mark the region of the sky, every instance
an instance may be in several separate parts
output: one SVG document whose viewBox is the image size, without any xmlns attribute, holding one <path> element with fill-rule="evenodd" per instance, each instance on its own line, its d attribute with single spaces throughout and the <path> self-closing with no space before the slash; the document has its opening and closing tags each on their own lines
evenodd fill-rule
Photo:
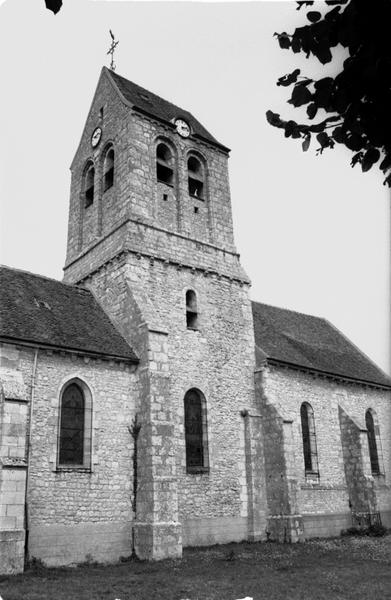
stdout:
<svg viewBox="0 0 391 600">
<path fill-rule="evenodd" d="M 390 374 L 390 196 L 377 169 L 365 174 L 349 166 L 350 154 L 340 147 L 317 158 L 314 147 L 304 154 L 298 140 L 286 140 L 281 131 L 268 125 L 264 116 L 268 109 L 300 120 L 304 115 L 286 105 L 289 91 L 276 85 L 277 78 L 299 66 L 304 74 L 322 73 L 319 63 L 280 49 L 273 32 L 291 31 L 306 20 L 304 10 L 298 11 L 294 2 L 150 2 L 83 0 L 64 0 L 63 8 L 56 16 L 44 7 L 44 0 L 0 0 L 0 61 L 3 87 L 0 99 L 0 218 L 0 263 L 61 280 L 65 256 L 70 177 L 69 168 L 83 128 L 102 66 L 109 65 L 110 28 L 119 40 L 115 58 L 117 73 L 192 112 L 221 143 L 231 148 L 230 179 L 236 242 L 243 264 L 252 281 L 251 297 L 255 300 L 327 318 L 375 362 Z"/>
</svg>

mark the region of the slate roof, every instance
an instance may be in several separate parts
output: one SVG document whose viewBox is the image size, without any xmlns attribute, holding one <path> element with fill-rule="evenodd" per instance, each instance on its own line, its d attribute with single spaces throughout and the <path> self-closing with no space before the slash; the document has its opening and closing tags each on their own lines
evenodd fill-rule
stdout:
<svg viewBox="0 0 391 600">
<path fill-rule="evenodd" d="M 350 379 L 382 386 L 391 387 L 391 379 L 330 323 L 325 319 L 259 303 L 252 302 L 257 364 L 267 360 L 283 363 Z"/>
<path fill-rule="evenodd" d="M 167 122 L 172 123 L 173 118 L 183 118 L 188 122 L 194 135 L 212 143 L 227 151 L 230 150 L 217 141 L 191 113 L 179 107 L 132 82 L 112 71 L 108 70 L 109 75 L 127 101 L 143 112 Z"/>
<path fill-rule="evenodd" d="M 116 329 L 90 291 L 81 288 L 27 272 L 0 266 L 0 339 L 24 341 L 32 344 L 78 351 L 83 353 L 103 355 L 133 362 L 138 360 L 134 352 Z"/>
</svg>

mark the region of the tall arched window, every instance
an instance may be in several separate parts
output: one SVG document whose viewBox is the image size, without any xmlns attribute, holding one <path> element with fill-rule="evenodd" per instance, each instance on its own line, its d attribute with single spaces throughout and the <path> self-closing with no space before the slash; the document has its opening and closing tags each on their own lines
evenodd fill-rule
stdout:
<svg viewBox="0 0 391 600">
<path fill-rule="evenodd" d="M 156 170 L 157 180 L 162 183 L 170 185 L 174 185 L 174 157 L 172 152 L 170 148 L 165 144 L 161 142 L 158 145 L 156 149 Z"/>
<path fill-rule="evenodd" d="M 379 475 L 380 473 L 379 455 L 377 441 L 377 433 L 379 433 L 375 430 L 379 428 L 375 424 L 374 413 L 371 409 L 367 409 L 365 416 L 365 419 L 367 431 L 369 452 L 371 467 L 372 474 Z"/>
<path fill-rule="evenodd" d="M 305 474 L 318 474 L 318 461 L 316 441 L 315 423 L 313 410 L 310 404 L 305 401 L 301 406 L 300 412 L 301 418 L 302 435 L 303 443 L 303 450 L 305 469 Z"/>
<path fill-rule="evenodd" d="M 184 420 L 185 434 L 186 456 L 186 469 L 188 473 L 201 472 L 205 472 L 209 470 L 208 449 L 207 422 L 206 402 L 202 393 L 196 389 L 191 389 L 186 394 L 184 400 Z"/>
<path fill-rule="evenodd" d="M 193 290 L 186 290 L 186 323 L 188 329 L 197 329 L 198 319 L 197 301 L 196 294 Z"/>
<path fill-rule="evenodd" d="M 188 160 L 188 191 L 191 196 L 196 197 L 200 199 L 204 199 L 204 168 L 200 160 L 194 156 L 190 156 Z"/>
<path fill-rule="evenodd" d="M 92 406 L 91 395 L 86 385 L 82 382 L 78 380 L 72 380 L 65 387 L 62 392 L 60 402 L 58 449 L 58 458 L 57 462 L 59 467 L 90 467 L 91 455 L 91 438 Z"/>
<path fill-rule="evenodd" d="M 93 163 L 89 163 L 85 172 L 84 179 L 84 207 L 86 208 L 92 204 L 94 199 L 94 189 L 95 171 Z"/>
<path fill-rule="evenodd" d="M 104 192 L 113 186 L 114 182 L 114 150 L 111 146 L 106 152 L 103 164 L 103 190 Z"/>
</svg>

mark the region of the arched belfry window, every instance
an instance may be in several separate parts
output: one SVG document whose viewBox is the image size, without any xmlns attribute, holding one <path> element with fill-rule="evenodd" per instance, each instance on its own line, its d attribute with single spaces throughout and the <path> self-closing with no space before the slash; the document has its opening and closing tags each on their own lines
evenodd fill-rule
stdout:
<svg viewBox="0 0 391 600">
<path fill-rule="evenodd" d="M 192 196 L 200 199 L 204 199 L 205 188 L 204 181 L 204 167 L 200 160 L 194 156 L 190 156 L 187 163 L 188 169 L 188 189 L 190 196 Z"/>
<path fill-rule="evenodd" d="M 197 329 L 198 321 L 198 317 L 197 300 L 196 293 L 192 290 L 186 290 L 186 324 L 188 329 Z"/>
<path fill-rule="evenodd" d="M 94 193 L 95 171 L 94 166 L 91 162 L 87 167 L 84 177 L 84 207 L 86 208 L 92 204 L 94 199 Z"/>
<path fill-rule="evenodd" d="M 103 191 L 105 192 L 113 186 L 114 182 L 114 150 L 111 146 L 106 152 L 104 159 L 103 166 Z"/>
<path fill-rule="evenodd" d="M 171 150 L 165 143 L 162 142 L 157 145 L 156 152 L 156 174 L 158 182 L 164 183 L 170 185 L 174 185 L 174 158 L 173 154 Z"/>
<path fill-rule="evenodd" d="M 378 442 L 377 438 L 379 438 L 379 429 L 375 421 L 376 417 L 375 413 L 370 409 L 366 411 L 365 420 L 367 431 L 369 452 L 371 468 L 372 474 L 379 475 L 381 471 L 380 468 L 379 453 Z"/>
<path fill-rule="evenodd" d="M 196 389 L 191 389 L 186 394 L 184 400 L 184 420 L 185 434 L 186 456 L 186 469 L 188 473 L 205 472 L 209 471 L 208 446 L 206 401 L 202 393 Z"/>
<path fill-rule="evenodd" d="M 58 467 L 89 467 L 91 455 L 91 421 L 92 413 L 91 396 L 87 387 L 77 380 L 73 380 L 65 386 L 61 395 L 60 404 L 59 424 L 58 447 Z"/>
<path fill-rule="evenodd" d="M 315 427 L 314 413 L 310 403 L 304 402 L 301 406 L 300 412 L 301 416 L 302 437 L 303 443 L 303 450 L 305 469 L 305 473 L 309 475 L 313 474 L 318 476 L 318 462 Z"/>
</svg>

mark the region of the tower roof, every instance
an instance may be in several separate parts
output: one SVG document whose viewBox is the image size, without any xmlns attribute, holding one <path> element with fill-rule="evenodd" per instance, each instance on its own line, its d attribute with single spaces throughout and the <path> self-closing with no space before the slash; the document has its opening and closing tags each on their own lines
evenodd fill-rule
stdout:
<svg viewBox="0 0 391 600">
<path fill-rule="evenodd" d="M 309 370 L 380 386 L 391 388 L 391 379 L 337 329 L 325 319 L 259 303 L 252 302 L 257 362 L 261 363 L 265 360 L 303 368 Z"/>
<path fill-rule="evenodd" d="M 110 70 L 104 67 L 107 73 L 121 94 L 128 103 L 132 104 L 133 108 L 167 123 L 173 124 L 173 120 L 177 118 L 183 118 L 189 123 L 194 137 L 204 140 L 219 147 L 228 153 L 229 149 L 216 140 L 207 130 L 190 112 L 179 107 L 153 93 Z"/>
<path fill-rule="evenodd" d="M 133 351 L 111 322 L 90 291 L 81 288 L 27 272 L 0 266 L 0 340 L 23 343 L 99 355 L 134 362 L 138 360 Z"/>
</svg>

